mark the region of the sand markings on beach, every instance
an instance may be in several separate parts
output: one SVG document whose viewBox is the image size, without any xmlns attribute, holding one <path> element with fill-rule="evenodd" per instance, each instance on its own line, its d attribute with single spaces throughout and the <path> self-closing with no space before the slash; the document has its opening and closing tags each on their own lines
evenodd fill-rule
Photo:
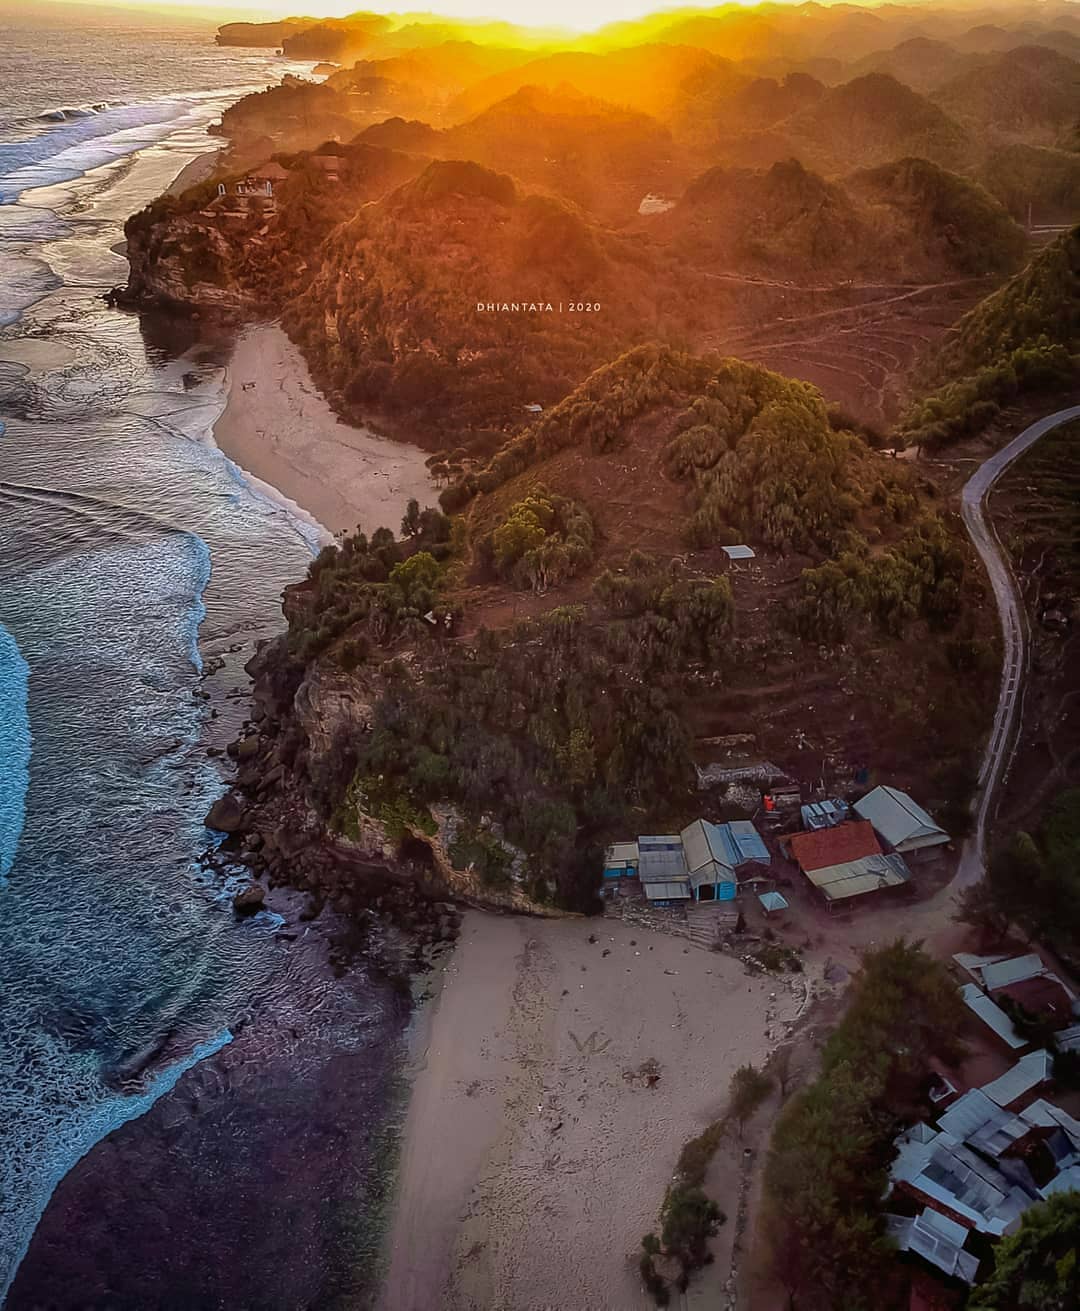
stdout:
<svg viewBox="0 0 1080 1311">
<path fill-rule="evenodd" d="M 766 1036 L 774 979 L 748 977 L 737 959 L 687 946 L 684 939 L 610 921 L 546 921 L 469 912 L 429 1024 L 427 1054 L 417 1078 L 407 1122 L 382 1311 L 461 1311 L 495 1307 L 524 1311 L 571 1308 L 623 1311 L 650 1305 L 637 1276 L 636 1257 L 642 1235 L 656 1227 L 658 1207 L 682 1143 L 722 1112 L 732 1071 L 746 1060 L 761 1064 L 772 1044 Z M 654 1061 L 661 1075 L 653 1088 L 640 1070 Z"/>
</svg>

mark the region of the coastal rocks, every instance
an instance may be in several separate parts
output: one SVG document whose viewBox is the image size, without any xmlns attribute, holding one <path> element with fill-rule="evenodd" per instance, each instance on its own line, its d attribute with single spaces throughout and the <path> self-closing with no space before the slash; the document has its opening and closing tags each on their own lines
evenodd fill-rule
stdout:
<svg viewBox="0 0 1080 1311">
<path fill-rule="evenodd" d="M 218 799 L 212 806 L 206 817 L 205 823 L 208 828 L 230 834 L 238 833 L 243 827 L 246 808 L 243 801 L 234 793 L 230 792 Z"/>
<path fill-rule="evenodd" d="M 263 886 L 255 882 L 251 882 L 235 894 L 233 898 L 233 907 L 238 916 L 244 917 L 254 914 L 265 905 L 266 891 Z"/>
</svg>

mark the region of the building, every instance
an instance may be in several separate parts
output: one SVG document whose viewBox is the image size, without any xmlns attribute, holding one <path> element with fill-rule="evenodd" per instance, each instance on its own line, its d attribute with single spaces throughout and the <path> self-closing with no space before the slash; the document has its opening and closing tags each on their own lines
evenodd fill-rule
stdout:
<svg viewBox="0 0 1080 1311">
<path fill-rule="evenodd" d="M 903 885 L 910 876 L 901 856 L 883 854 L 871 824 L 865 821 L 853 821 L 814 831 L 792 835 L 785 840 L 792 859 L 829 905 L 868 893 Z"/>
<path fill-rule="evenodd" d="M 969 1231 L 964 1226 L 929 1208 L 925 1208 L 915 1217 L 885 1215 L 886 1230 L 901 1251 L 914 1252 L 947 1275 L 958 1278 L 969 1284 L 974 1282 L 979 1263 L 978 1257 L 962 1249 Z"/>
<path fill-rule="evenodd" d="M 814 831 L 838 825 L 850 818 L 850 808 L 846 802 L 840 799 L 827 799 L 822 801 L 812 802 L 801 806 L 801 815 L 803 826 L 807 831 Z"/>
<path fill-rule="evenodd" d="M 334 155 L 315 154 L 309 157 L 309 163 L 315 168 L 321 171 L 328 181 L 337 182 L 345 166 L 345 160 L 341 157 Z"/>
<path fill-rule="evenodd" d="M 949 835 L 937 825 L 933 818 L 906 793 L 888 786 L 879 786 L 855 803 L 854 809 L 862 819 L 869 822 L 885 846 L 904 855 L 919 853 L 918 858 L 936 855 L 936 849 L 950 842 Z"/>
<path fill-rule="evenodd" d="M 961 996 L 964 1003 L 994 1034 L 1006 1046 L 1014 1051 L 1028 1045 L 1024 1038 L 1016 1030 L 1011 1019 L 1000 1006 L 974 983 L 968 983 L 961 986 Z"/>
<path fill-rule="evenodd" d="M 995 1003 L 1008 1002 L 1063 1028 L 1073 1025 L 1077 1000 L 1075 993 L 1059 976 L 1048 968 L 1036 952 L 1014 957 L 1003 955 L 980 956 L 969 953 L 958 953 L 952 958 Z"/>
<path fill-rule="evenodd" d="M 733 821 L 718 825 L 699 818 L 678 834 L 639 836 L 636 842 L 613 843 L 605 852 L 604 879 L 638 878 L 647 900 L 659 904 L 670 904 L 688 901 L 730 901 L 736 897 L 740 869 L 752 865 L 769 867 L 771 858 L 763 840 L 749 821 Z"/>
</svg>

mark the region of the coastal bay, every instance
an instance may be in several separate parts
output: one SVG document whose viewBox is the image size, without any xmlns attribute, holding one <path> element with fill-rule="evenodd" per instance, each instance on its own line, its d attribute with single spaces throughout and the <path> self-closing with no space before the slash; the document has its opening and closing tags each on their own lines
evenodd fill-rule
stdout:
<svg viewBox="0 0 1080 1311">
<path fill-rule="evenodd" d="M 332 533 L 360 528 L 369 534 L 381 525 L 397 530 L 409 500 L 416 499 L 422 508 L 435 503 L 436 492 L 425 463 L 426 454 L 418 447 L 384 438 L 340 420 L 316 387 L 301 353 L 278 325 L 270 323 L 246 327 L 238 337 L 228 365 L 228 400 L 214 427 L 215 444 L 247 473 L 255 476 L 304 509 Z"/>
</svg>

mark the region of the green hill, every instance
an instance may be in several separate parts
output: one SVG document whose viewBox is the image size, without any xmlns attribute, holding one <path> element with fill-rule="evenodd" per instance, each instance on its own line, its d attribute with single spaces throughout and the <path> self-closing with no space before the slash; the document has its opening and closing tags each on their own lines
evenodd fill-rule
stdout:
<svg viewBox="0 0 1080 1311">
<path fill-rule="evenodd" d="M 983 428 L 1017 393 L 1051 392 L 1076 382 L 1079 376 L 1076 357 L 1080 349 L 1080 227 L 1076 227 L 1040 252 L 1024 270 L 962 318 L 925 371 L 928 395 L 911 408 L 900 428 L 910 441 L 929 446 L 941 446 Z"/>
</svg>

